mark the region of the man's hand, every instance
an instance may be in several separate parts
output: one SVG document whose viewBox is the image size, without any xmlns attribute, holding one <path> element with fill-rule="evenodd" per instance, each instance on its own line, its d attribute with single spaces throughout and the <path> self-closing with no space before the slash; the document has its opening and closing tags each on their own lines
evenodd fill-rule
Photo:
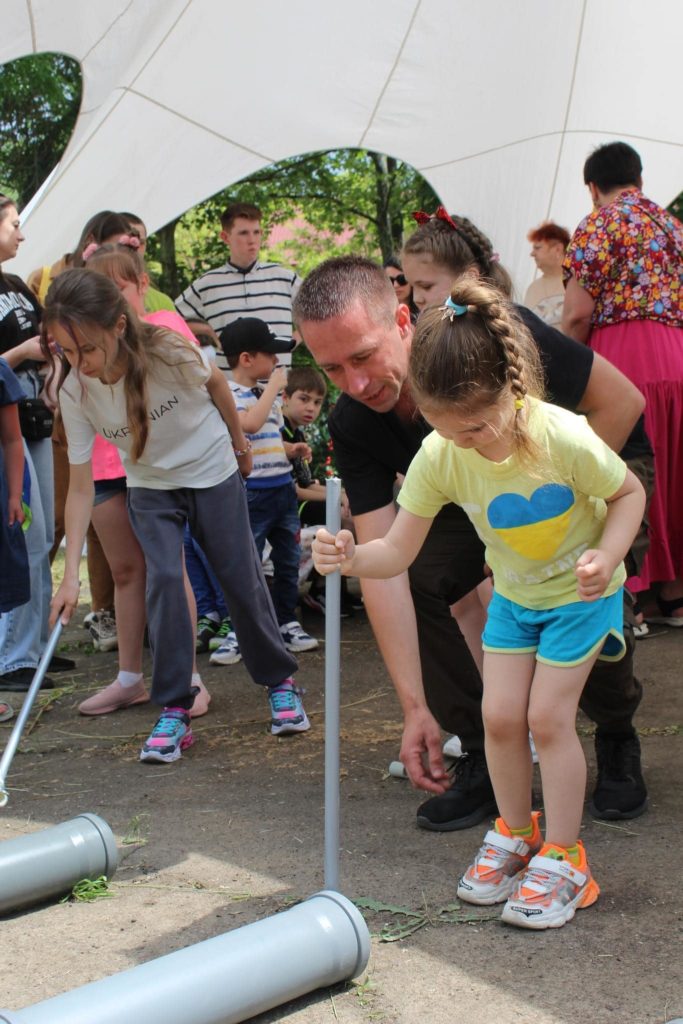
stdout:
<svg viewBox="0 0 683 1024">
<path fill-rule="evenodd" d="M 355 540 L 350 530 L 340 530 L 335 536 L 322 527 L 317 533 L 312 544 L 312 549 L 315 568 L 322 575 L 328 575 L 339 569 L 344 575 L 352 572 L 352 563 L 355 550 Z"/>
<path fill-rule="evenodd" d="M 598 549 L 591 549 L 584 552 L 577 561 L 575 569 L 575 574 L 577 578 L 577 590 L 580 600 L 587 602 L 591 602 L 600 598 L 603 594 L 613 575 L 618 563 L 605 551 Z"/>
<path fill-rule="evenodd" d="M 443 763 L 441 731 L 436 721 L 426 707 L 410 713 L 406 713 L 400 756 L 413 787 L 441 795 L 449 788 L 450 780 Z"/>
</svg>

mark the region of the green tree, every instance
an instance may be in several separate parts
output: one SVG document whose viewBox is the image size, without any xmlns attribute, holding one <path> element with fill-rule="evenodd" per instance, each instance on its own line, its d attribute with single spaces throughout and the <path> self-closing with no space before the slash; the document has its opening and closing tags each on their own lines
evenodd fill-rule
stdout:
<svg viewBox="0 0 683 1024">
<path fill-rule="evenodd" d="M 360 252 L 384 260 L 400 249 L 404 231 L 411 225 L 410 212 L 417 208 L 434 209 L 438 202 L 437 196 L 423 177 L 409 165 L 392 157 L 364 150 L 337 150 L 293 157 L 264 168 L 198 205 L 181 218 L 173 235 L 176 249 L 174 254 L 166 231 L 163 259 L 160 246 L 150 253 L 160 262 L 162 285 L 167 284 L 174 273 L 182 286 L 210 267 L 225 262 L 225 247 L 218 237 L 221 213 L 231 201 L 248 201 L 260 206 L 268 227 L 299 217 L 306 223 L 287 246 L 299 271 L 304 274 L 323 258 L 343 252 Z M 282 260 L 282 253 L 272 249 L 266 255 Z M 342 244 L 336 241 L 349 228 L 350 233 Z"/>
<path fill-rule="evenodd" d="M 23 57 L 0 66 L 0 189 L 17 200 L 20 210 L 38 189 L 60 159 L 70 139 L 80 106 L 82 86 L 80 67 L 77 61 L 64 55 L 47 53 Z"/>
</svg>

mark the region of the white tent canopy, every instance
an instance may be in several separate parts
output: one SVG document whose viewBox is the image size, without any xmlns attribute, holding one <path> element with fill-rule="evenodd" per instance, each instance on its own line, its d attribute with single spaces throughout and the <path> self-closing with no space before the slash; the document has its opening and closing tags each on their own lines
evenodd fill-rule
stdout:
<svg viewBox="0 0 683 1024">
<path fill-rule="evenodd" d="M 646 194 L 665 205 L 683 189 L 683 129 L 681 120 L 680 59 L 683 19 L 681 0 L 374 0 L 262 0 L 258 3 L 211 0 L 4 0 L 0 62 L 43 51 L 64 52 L 81 61 L 84 99 L 72 140 L 59 166 L 23 214 L 27 240 L 9 269 L 23 274 L 73 247 L 88 216 L 102 208 L 136 210 L 153 231 L 208 196 L 266 165 L 294 154 L 362 146 L 412 163 L 428 179 L 449 209 L 468 216 L 487 232 L 521 289 L 532 279 L 525 232 L 548 216 L 572 229 L 590 207 L 581 172 L 585 157 L 597 144 L 616 139 L 628 140 L 642 154 Z"/>
</svg>

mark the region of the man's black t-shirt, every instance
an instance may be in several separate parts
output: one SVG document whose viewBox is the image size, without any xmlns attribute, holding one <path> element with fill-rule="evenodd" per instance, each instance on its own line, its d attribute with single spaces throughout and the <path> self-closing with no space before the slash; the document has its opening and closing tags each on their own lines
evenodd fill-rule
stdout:
<svg viewBox="0 0 683 1024">
<path fill-rule="evenodd" d="M 348 496 L 352 514 L 359 515 L 384 507 L 393 501 L 396 473 L 404 474 L 431 428 L 416 411 L 414 419 L 407 421 L 393 411 L 378 413 L 346 395 L 341 395 L 328 421 L 334 448 L 335 461 Z M 538 346 L 544 369 L 547 400 L 572 411 L 578 407 L 587 386 L 593 362 L 593 353 L 591 349 L 570 339 L 546 323 L 525 307 L 517 306 L 516 310 Z M 624 458 L 651 452 L 641 418 L 622 453 Z"/>
</svg>

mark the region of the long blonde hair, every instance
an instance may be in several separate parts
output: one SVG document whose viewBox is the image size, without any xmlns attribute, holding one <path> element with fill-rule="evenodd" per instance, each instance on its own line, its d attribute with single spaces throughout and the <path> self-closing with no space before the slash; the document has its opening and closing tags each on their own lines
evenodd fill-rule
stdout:
<svg viewBox="0 0 683 1024">
<path fill-rule="evenodd" d="M 123 369 L 127 417 L 133 440 L 131 456 L 135 462 L 142 456 L 148 440 L 149 422 L 147 395 L 147 380 L 151 375 L 158 379 L 168 378 L 195 386 L 205 385 L 210 372 L 202 361 L 199 349 L 179 334 L 142 322 L 127 303 L 114 281 L 103 274 L 87 268 L 66 270 L 54 280 L 47 294 L 41 328 L 41 346 L 51 362 L 53 357 L 49 350 L 49 328 L 54 323 L 61 325 L 78 345 L 75 328 L 87 334 L 87 328 L 94 326 L 104 330 L 113 330 L 123 315 L 126 323 L 118 337 L 118 350 L 112 362 Z M 64 357 L 57 387 L 61 387 L 70 367 Z"/>
<path fill-rule="evenodd" d="M 516 412 L 513 423 L 513 451 L 528 465 L 538 462 L 541 451 L 528 430 L 525 400 L 527 395 L 543 398 L 543 374 L 538 350 L 527 329 L 518 318 L 513 307 L 499 291 L 472 278 L 464 277 L 454 282 L 448 305 L 426 309 L 418 319 L 411 348 L 409 376 L 412 393 L 418 407 L 456 407 L 468 414 L 488 405 L 495 405 L 508 392 L 515 402 Z"/>
</svg>

